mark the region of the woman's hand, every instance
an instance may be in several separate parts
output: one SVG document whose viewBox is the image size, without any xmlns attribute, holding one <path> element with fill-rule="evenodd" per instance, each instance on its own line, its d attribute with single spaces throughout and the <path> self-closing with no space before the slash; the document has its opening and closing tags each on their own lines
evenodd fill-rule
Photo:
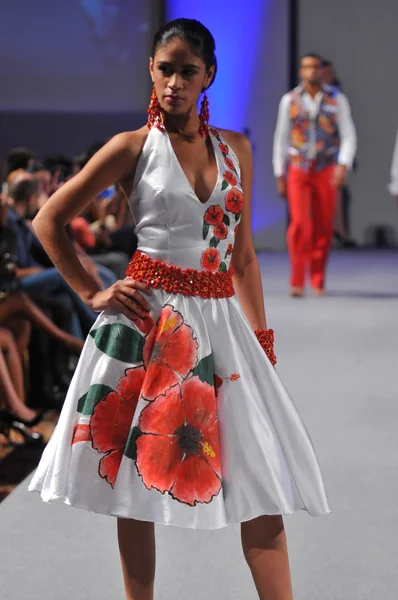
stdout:
<svg viewBox="0 0 398 600">
<path fill-rule="evenodd" d="M 132 320 L 138 317 L 144 318 L 149 315 L 150 305 L 142 294 L 152 295 L 152 291 L 150 287 L 129 277 L 123 280 L 119 280 L 113 285 L 105 290 L 97 292 L 91 300 L 90 305 L 94 311 L 99 312 L 109 307 L 113 308 L 122 313 L 128 318 Z"/>
</svg>

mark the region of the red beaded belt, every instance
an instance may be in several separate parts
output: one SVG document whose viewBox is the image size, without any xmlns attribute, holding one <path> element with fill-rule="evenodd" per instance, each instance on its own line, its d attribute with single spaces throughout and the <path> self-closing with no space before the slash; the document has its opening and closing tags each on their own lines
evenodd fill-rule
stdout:
<svg viewBox="0 0 398 600">
<path fill-rule="evenodd" d="M 126 275 L 146 284 L 156 289 L 160 288 L 165 291 L 174 294 L 181 294 L 189 296 L 198 296 L 204 298 L 221 298 L 232 297 L 234 293 L 231 270 L 224 272 L 199 271 L 194 269 L 182 269 L 178 266 L 170 265 L 162 261 L 154 259 L 139 251 L 136 251 L 129 264 L 126 271 Z"/>
</svg>

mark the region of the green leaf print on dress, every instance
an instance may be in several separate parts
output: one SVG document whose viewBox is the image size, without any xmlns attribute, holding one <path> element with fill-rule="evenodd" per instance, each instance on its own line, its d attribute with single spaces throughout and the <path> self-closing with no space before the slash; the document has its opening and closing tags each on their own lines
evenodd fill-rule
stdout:
<svg viewBox="0 0 398 600">
<path fill-rule="evenodd" d="M 122 362 L 133 364 L 142 362 L 142 354 L 144 343 L 144 338 L 133 328 L 120 323 L 112 323 L 103 325 L 92 331 L 90 333 L 97 347 L 106 355 Z"/>
</svg>

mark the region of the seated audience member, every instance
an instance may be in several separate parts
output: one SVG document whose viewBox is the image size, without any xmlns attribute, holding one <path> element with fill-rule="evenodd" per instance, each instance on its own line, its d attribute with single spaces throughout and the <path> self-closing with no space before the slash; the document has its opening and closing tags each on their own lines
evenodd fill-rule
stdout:
<svg viewBox="0 0 398 600">
<path fill-rule="evenodd" d="M 17 147 L 12 149 L 11 149 L 7 155 L 6 159 L 8 167 L 8 173 L 21 169 L 26 170 L 32 161 L 38 160 L 36 154 L 32 151 L 24 147 Z"/>
<path fill-rule="evenodd" d="M 26 406 L 25 400 L 24 376 L 22 363 L 14 337 L 12 333 L 8 328 L 0 327 L 0 417 L 9 421 L 17 421 L 22 423 L 28 427 L 33 427 L 41 421 L 45 411 L 36 411 Z"/>
<path fill-rule="evenodd" d="M 51 297 L 39 292 L 34 293 L 29 297 L 19 291 L 21 287 L 17 275 L 18 269 L 16 265 L 18 254 L 18 248 L 14 232 L 6 226 L 8 209 L 6 205 L 6 201 L 3 197 L 0 207 L 0 323 L 5 324 L 14 332 L 18 339 L 17 343 L 22 359 L 27 347 L 26 338 L 31 338 L 29 349 L 30 353 L 30 363 L 29 376 L 31 396 L 41 396 L 52 397 L 54 386 L 63 382 L 67 384 L 70 380 L 71 374 L 69 367 L 70 362 L 68 357 L 70 353 L 79 354 L 83 344 L 82 340 L 66 332 L 71 329 L 71 318 L 73 307 L 67 296 Z M 35 325 L 31 335 L 23 331 L 22 324 L 28 325 L 27 320 Z M 14 322 L 18 320 L 19 324 L 17 328 Z M 21 317 L 25 318 L 24 322 Z"/>
<path fill-rule="evenodd" d="M 37 183 L 38 186 L 36 202 L 36 212 L 42 208 L 47 201 L 50 196 L 53 192 L 54 181 L 51 172 L 45 168 L 43 164 L 37 161 L 30 164 L 26 171 L 31 174 L 32 174 Z M 36 214 L 32 214 L 31 217 L 33 218 Z"/>
<path fill-rule="evenodd" d="M 95 263 L 106 267 L 114 273 L 117 279 L 124 279 L 126 270 L 130 259 L 128 255 L 122 252 L 116 252 L 112 250 L 112 242 L 110 234 L 105 225 L 96 220 L 97 227 L 91 227 L 87 219 L 83 215 L 73 218 L 69 226 L 74 239 L 84 251 L 88 253 Z"/>
<path fill-rule="evenodd" d="M 37 183 L 31 175 L 26 174 L 11 183 L 8 192 L 13 204 L 8 214 L 7 224 L 9 228 L 15 235 L 17 251 L 17 276 L 20 282 L 21 288 L 30 294 L 67 297 L 72 303 L 74 311 L 72 322 L 72 333 L 77 337 L 85 337 L 94 322 L 96 315 L 80 298 L 70 287 L 54 267 L 46 268 L 39 264 L 33 255 L 41 249 L 41 245 L 30 226 L 27 217 L 35 210 L 37 194 Z"/>
</svg>

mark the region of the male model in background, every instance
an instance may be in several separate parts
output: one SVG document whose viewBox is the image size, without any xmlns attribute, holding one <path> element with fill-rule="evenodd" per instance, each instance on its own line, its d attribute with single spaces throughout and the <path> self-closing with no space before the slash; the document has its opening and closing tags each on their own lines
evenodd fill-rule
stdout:
<svg viewBox="0 0 398 600">
<path fill-rule="evenodd" d="M 337 88 L 329 86 L 322 82 L 322 58 L 315 54 L 309 54 L 302 57 L 300 64 L 300 85 L 281 98 L 274 140 L 273 165 L 279 195 L 287 198 L 290 221 L 287 233 L 287 242 L 291 266 L 291 296 L 303 297 L 307 271 L 315 294 L 325 295 L 325 271 L 333 234 L 333 225 L 338 188 L 344 186 L 356 152 L 356 135 L 348 100 Z"/>
</svg>

